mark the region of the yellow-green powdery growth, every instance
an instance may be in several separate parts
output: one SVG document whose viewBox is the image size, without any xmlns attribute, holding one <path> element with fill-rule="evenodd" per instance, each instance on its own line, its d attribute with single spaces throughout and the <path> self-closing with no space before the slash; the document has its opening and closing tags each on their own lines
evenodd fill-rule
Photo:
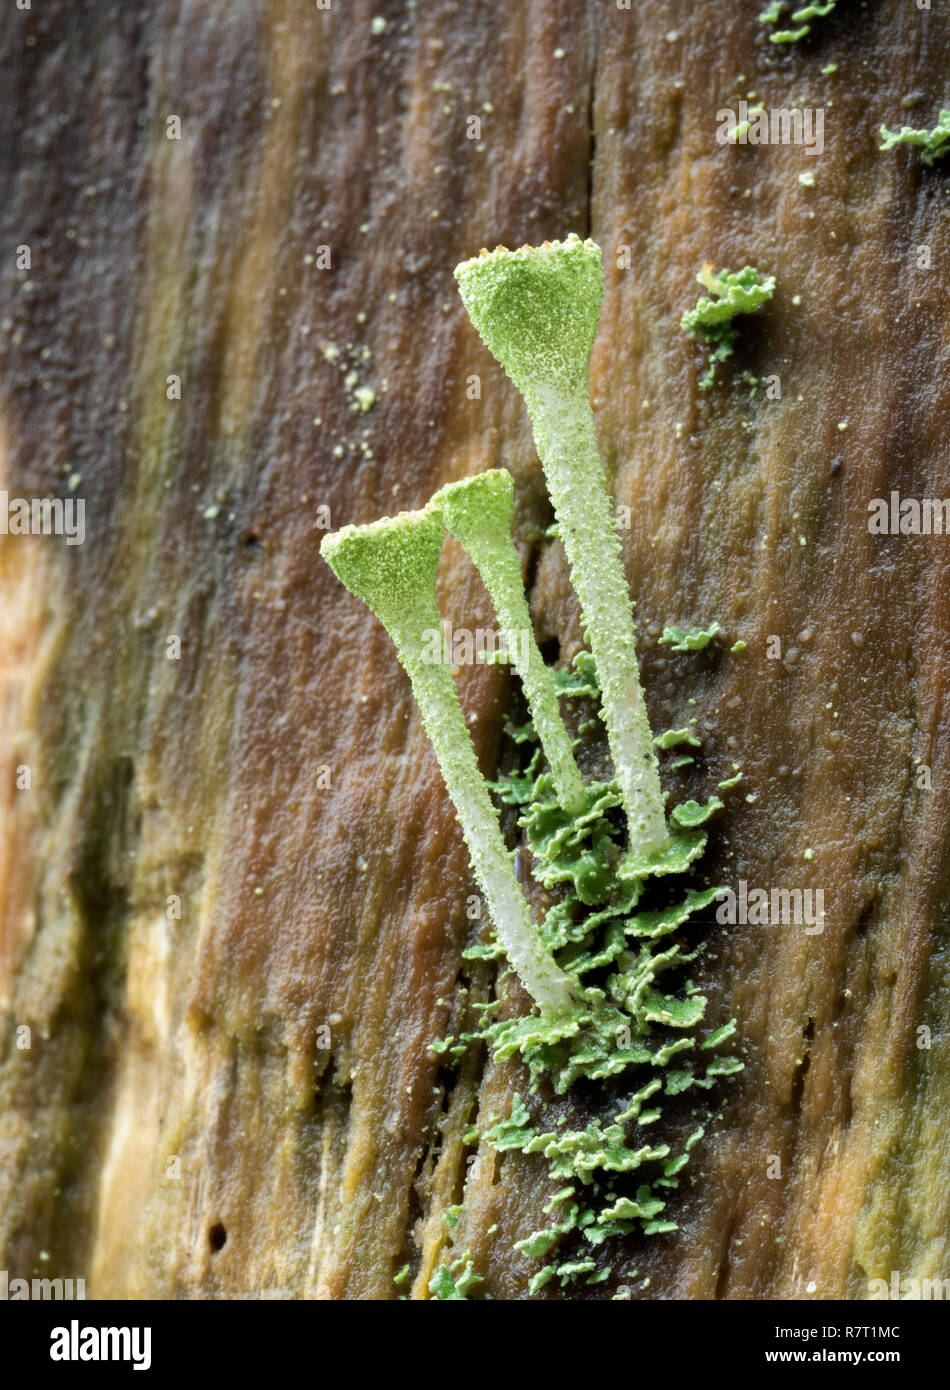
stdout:
<svg viewBox="0 0 950 1390">
<path fill-rule="evenodd" d="M 628 825 L 630 849 L 623 868 L 633 874 L 655 867 L 673 847 L 664 817 L 657 762 L 639 680 L 632 608 L 623 568 L 620 540 L 598 450 L 588 390 L 588 367 L 604 290 L 601 254 L 595 243 L 575 237 L 513 252 L 500 249 L 465 262 L 455 272 L 464 305 L 477 331 L 524 398 L 600 681 L 604 719 Z"/>
<path fill-rule="evenodd" d="M 693 337 L 702 339 L 710 350 L 709 369 L 699 385 L 706 390 L 714 384 L 717 365 L 733 354 L 739 331 L 734 321 L 739 316 L 753 313 L 772 297 L 775 285 L 775 276 L 764 275 L 749 265 L 734 273 L 724 269 L 714 275 L 712 264 L 706 263 L 697 275 L 697 281 L 709 292 L 698 300 L 696 306 L 683 314 L 680 326 Z"/>
<path fill-rule="evenodd" d="M 897 131 L 890 131 L 887 126 L 881 125 L 879 132 L 882 142 L 879 148 L 883 151 L 889 150 L 900 144 L 906 144 L 919 149 L 921 162 L 927 166 L 931 166 L 950 151 L 950 110 L 941 109 L 937 125 L 930 131 L 904 126 Z"/>
<path fill-rule="evenodd" d="M 827 0 L 823 3 L 815 3 L 797 7 L 788 0 L 773 0 L 759 16 L 760 22 L 773 27 L 769 35 L 770 42 L 778 44 L 798 42 L 810 33 L 812 23 L 815 19 L 824 17 L 832 13 L 836 7 L 837 0 Z M 796 28 L 774 28 L 781 23 L 792 23 Z"/>
<path fill-rule="evenodd" d="M 520 1059 L 526 1081 L 507 1116 L 494 1117 L 466 1137 L 506 1151 L 543 1155 L 555 1189 L 543 1212 L 550 1220 L 515 1246 L 536 1268 L 528 1287 L 604 1282 L 616 1267 L 632 1278 L 623 1240 L 632 1234 L 660 1235 L 677 1228 L 666 1208 L 709 1116 L 701 1097 L 743 1064 L 717 1049 L 734 1032 L 734 1019 L 702 1035 L 707 1000 L 684 974 L 702 950 L 695 922 L 720 890 L 694 882 L 694 869 L 706 843 L 705 822 L 723 802 L 686 799 L 667 815 L 657 756 L 698 740 L 688 728 L 653 737 L 640 687 L 633 615 L 588 396 L 588 363 L 604 291 L 600 250 L 572 235 L 562 243 L 485 253 L 456 268 L 460 291 L 473 324 L 524 397 L 590 644 L 565 672 L 547 667 L 534 639 L 511 529 L 514 484 L 506 470 L 493 470 L 441 489 L 425 508 L 325 537 L 322 553 L 340 579 L 372 608 L 392 637 L 413 689 L 462 827 L 493 932 L 464 953 L 466 958 L 505 961 L 535 1002 L 531 1013 L 513 1016 L 502 974 L 497 998 L 480 1008 L 471 1028 L 431 1046 L 451 1066 L 469 1047 L 488 1044 L 497 1060 Z M 511 732 L 517 764 L 490 786 L 482 779 L 448 662 L 427 660 L 427 638 L 439 624 L 434 581 L 444 530 L 458 538 L 483 577 L 502 629 L 526 634 L 517 659 L 529 720 Z M 587 727 L 602 727 L 615 768 L 609 781 L 583 781 L 561 709 L 564 701 L 587 701 Z M 514 810 L 535 880 L 550 893 L 552 905 L 537 923 L 518 881 L 490 792 Z M 482 1282 L 467 1250 L 438 1269 L 428 1289 L 435 1299 L 466 1299 Z M 668 628 L 663 636 L 687 664 L 702 659 L 719 631 L 716 623 L 705 629 Z M 591 1086 L 602 1088 L 603 1110 L 591 1118 Z M 751 294 L 755 288 L 743 280 L 735 291 Z"/>
</svg>

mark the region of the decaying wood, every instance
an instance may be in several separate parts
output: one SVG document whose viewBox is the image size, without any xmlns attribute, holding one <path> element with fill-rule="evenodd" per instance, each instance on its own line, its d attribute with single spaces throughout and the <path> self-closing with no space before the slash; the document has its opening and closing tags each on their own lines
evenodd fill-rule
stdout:
<svg viewBox="0 0 950 1390">
<path fill-rule="evenodd" d="M 693 790 L 744 769 L 712 836 L 709 868 L 726 882 L 824 889 L 826 929 L 720 927 L 702 975 L 716 1019 L 736 1014 L 746 1070 L 729 1089 L 677 1208 L 678 1234 L 630 1243 L 645 1297 L 862 1297 L 870 1277 L 950 1275 L 948 1182 L 948 609 L 946 537 L 872 537 L 866 526 L 871 497 L 944 495 L 949 407 L 948 182 L 909 151 L 877 152 L 878 124 L 933 124 L 945 90 L 946 17 L 899 2 L 839 6 L 807 42 L 777 51 L 750 6 L 448 3 L 316 6 L 254 2 L 96 5 L 47 0 L 2 26 L 2 486 L 22 496 L 84 497 L 87 540 L 7 537 L 2 541 L 2 1071 L 0 1261 L 12 1276 L 84 1276 L 91 1296 L 392 1298 L 394 1273 L 408 1260 L 416 1298 L 445 1254 L 444 1207 L 465 1200 L 454 1248 L 469 1251 L 491 1297 L 522 1297 L 532 1268 L 510 1246 L 536 1227 L 550 1186 L 542 1162 L 464 1146 L 476 1115 L 503 1114 L 520 1073 L 474 1054 L 453 1077 L 426 1050 L 446 1029 L 471 932 L 467 857 L 405 679 L 383 631 L 319 561 L 321 505 L 338 525 L 421 504 L 445 481 L 500 463 L 516 475 L 519 537 L 539 635 L 572 650 L 579 622 L 522 405 L 469 328 L 451 268 L 477 249 L 589 233 L 604 247 L 608 290 L 592 370 L 598 428 L 616 501 L 632 508 L 625 557 L 641 626 L 644 682 L 655 728 L 698 716 L 705 747 Z M 776 298 L 741 337 L 736 368 L 782 378 L 780 401 L 734 383 L 700 392 L 703 353 L 677 326 L 703 261 L 774 272 Z M 752 90 L 766 104 L 823 107 L 826 148 L 719 146 L 715 113 Z M 497 670 L 459 677 L 487 772 L 510 695 Z M 457 548 L 445 548 L 442 603 L 460 625 L 491 621 L 485 595 Z M 718 620 L 744 654 L 683 658 L 656 644 L 665 623 Z M 613 1295 L 619 1277 L 575 1297 Z"/>
</svg>

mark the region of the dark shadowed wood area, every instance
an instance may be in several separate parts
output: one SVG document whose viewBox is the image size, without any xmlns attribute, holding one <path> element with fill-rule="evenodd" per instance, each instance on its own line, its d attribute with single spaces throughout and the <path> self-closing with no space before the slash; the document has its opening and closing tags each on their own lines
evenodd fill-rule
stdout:
<svg viewBox="0 0 950 1390">
<path fill-rule="evenodd" d="M 843 1 L 801 44 L 773 45 L 753 3 L 489 2 L 218 0 L 35 3 L 0 28 L 0 319 L 0 484 L 12 496 L 84 498 L 86 538 L 0 536 L 0 998 L 0 1263 L 14 1276 L 85 1276 L 90 1297 L 423 1298 L 440 1262 L 468 1250 L 491 1298 L 523 1298 L 533 1266 L 510 1246 L 537 1227 L 552 1187 L 543 1162 L 465 1142 L 466 1130 L 506 1110 L 524 1076 L 475 1052 L 452 1074 L 426 1048 L 453 1025 L 460 982 L 487 997 L 492 973 L 460 959 L 473 937 L 468 859 L 405 677 L 382 627 L 335 580 L 317 552 L 328 510 L 333 527 L 420 505 L 444 482 L 498 464 L 516 476 L 518 534 L 539 638 L 573 654 L 580 624 L 522 403 L 468 325 L 451 270 L 481 248 L 591 234 L 604 249 L 607 291 L 591 376 L 598 430 L 615 501 L 632 509 L 624 554 L 640 623 L 643 680 L 656 729 L 698 718 L 704 754 L 684 788 L 700 797 L 741 762 L 744 776 L 713 825 L 707 869 L 725 883 L 822 889 L 826 928 L 718 926 L 700 974 L 714 1022 L 735 1015 L 746 1069 L 731 1085 L 674 1210 L 677 1234 L 629 1241 L 638 1298 L 862 1298 L 870 1278 L 950 1276 L 950 1197 L 948 537 L 869 535 L 868 500 L 950 494 L 950 181 L 907 148 L 878 152 L 878 125 L 934 125 L 947 91 L 948 17 L 901 0 Z M 699 390 L 706 353 L 678 328 L 703 262 L 775 273 L 778 287 L 711 392 Z M 717 144 L 717 111 L 752 92 L 765 105 L 823 108 L 825 149 Z M 487 773 L 513 694 L 499 670 L 467 670 L 458 679 Z M 469 628 L 492 620 L 487 597 L 459 549 L 445 546 L 443 612 Z M 690 657 L 656 644 L 665 624 L 718 622 L 729 642 Z M 750 395 L 741 372 L 780 376 L 781 399 Z M 623 1279 L 603 1284 L 540 1297 L 613 1297 Z M 442 1211 L 465 1202 L 451 1233 Z"/>
</svg>

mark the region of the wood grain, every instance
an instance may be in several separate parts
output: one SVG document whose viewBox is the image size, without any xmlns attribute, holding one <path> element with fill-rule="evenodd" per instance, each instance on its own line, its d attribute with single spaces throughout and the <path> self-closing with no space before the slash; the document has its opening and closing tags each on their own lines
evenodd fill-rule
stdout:
<svg viewBox="0 0 950 1390">
<path fill-rule="evenodd" d="M 0 479 L 13 496 L 65 495 L 71 474 L 86 505 L 86 543 L 6 536 L 0 544 L 3 781 L 0 796 L 0 996 L 5 1002 L 0 1090 L 0 1261 L 12 1276 L 86 1276 L 90 1296 L 393 1298 L 393 1274 L 408 1260 L 420 1299 L 450 1240 L 440 1213 L 465 1199 L 455 1247 L 470 1250 L 490 1298 L 523 1298 L 531 1267 L 510 1246 L 536 1227 L 549 1187 L 542 1163 L 463 1143 L 475 1117 L 502 1113 L 520 1075 L 475 1055 L 450 1077 L 426 1049 L 450 1025 L 470 934 L 468 861 L 431 752 L 388 638 L 318 558 L 322 505 L 335 526 L 422 504 L 445 481 L 501 464 L 517 479 L 518 536 L 539 634 L 571 652 L 580 626 L 522 405 L 467 324 L 450 272 L 479 248 L 589 233 L 603 246 L 608 286 L 591 379 L 600 438 L 616 500 L 632 509 L 625 551 L 654 726 L 698 715 L 705 742 L 695 792 L 744 765 L 712 840 L 710 869 L 728 882 L 824 889 L 827 929 L 720 927 L 703 973 L 715 1016 L 737 1015 L 746 1070 L 729 1090 L 677 1210 L 679 1233 L 631 1244 L 638 1298 L 862 1298 L 872 1277 L 950 1275 L 948 1159 L 948 538 L 869 536 L 866 503 L 878 495 L 943 496 L 950 411 L 947 178 L 908 151 L 877 152 L 878 124 L 933 124 L 945 92 L 946 17 L 895 0 L 839 7 L 806 42 L 777 52 L 751 6 L 584 3 L 302 3 L 225 0 L 112 4 L 46 0 L 0 29 L 5 138 L 0 147 Z M 752 398 L 733 376 L 702 393 L 703 352 L 677 327 L 703 261 L 775 273 L 776 298 L 741 336 L 736 369 L 781 376 L 781 399 Z M 826 148 L 719 146 L 715 113 L 753 90 L 765 104 L 823 107 Z M 487 772 L 511 695 L 498 671 L 463 671 L 459 684 Z M 713 621 L 748 647 L 740 656 L 675 658 L 656 642 L 664 623 Z M 488 600 L 457 548 L 445 547 L 441 602 L 459 624 L 489 620 Z M 612 1297 L 619 1277 L 573 1297 Z M 916 760 L 930 767 L 932 790 L 917 788 Z M 364 414 L 352 392 L 376 392 Z"/>
</svg>

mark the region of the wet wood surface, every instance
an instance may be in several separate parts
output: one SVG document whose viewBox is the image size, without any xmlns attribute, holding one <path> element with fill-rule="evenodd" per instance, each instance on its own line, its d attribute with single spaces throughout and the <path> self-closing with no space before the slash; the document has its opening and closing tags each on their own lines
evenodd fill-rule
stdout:
<svg viewBox="0 0 950 1390">
<path fill-rule="evenodd" d="M 478 1116 L 503 1114 L 521 1074 L 475 1053 L 450 1075 L 426 1049 L 450 1024 L 459 983 L 490 987 L 460 956 L 472 937 L 468 859 L 413 701 L 386 634 L 319 560 L 321 530 L 423 504 L 443 482 L 498 464 L 516 476 L 518 536 L 539 636 L 568 654 L 579 640 L 578 616 L 522 405 L 467 323 L 451 269 L 478 249 L 588 233 L 604 248 L 607 290 L 591 380 L 598 430 L 616 502 L 631 509 L 625 552 L 654 727 L 700 719 L 695 793 L 744 768 L 711 837 L 709 869 L 728 883 L 822 889 L 826 928 L 719 927 L 701 976 L 717 1016 L 736 1015 L 746 1070 L 729 1089 L 676 1208 L 677 1234 L 632 1242 L 639 1298 L 862 1298 L 870 1278 L 950 1276 L 948 1156 L 948 537 L 869 535 L 867 503 L 878 496 L 943 497 L 950 432 L 950 183 L 908 149 L 878 152 L 878 125 L 933 125 L 946 95 L 947 17 L 899 1 L 842 5 L 801 44 L 771 46 L 755 4 L 457 3 L 312 5 L 244 0 L 118 5 L 43 0 L 0 31 L 4 139 L 0 148 L 0 451 L 9 495 L 84 498 L 86 539 L 0 537 L 0 987 L 4 1004 L 0 1112 L 0 1261 L 12 1276 L 86 1277 L 89 1296 L 391 1298 L 404 1263 L 416 1298 L 443 1259 L 468 1249 L 490 1298 L 522 1298 L 533 1267 L 510 1247 L 537 1226 L 550 1188 L 543 1162 L 464 1143 Z M 741 335 L 735 369 L 703 393 L 704 352 L 678 328 L 703 262 L 775 273 L 775 298 Z M 753 92 L 764 105 L 822 108 L 825 149 L 717 144 L 717 113 Z M 510 692 L 497 669 L 459 676 L 485 771 L 493 770 Z M 446 614 L 469 628 L 491 620 L 487 599 L 458 549 L 445 547 L 441 597 Z M 675 657 L 656 643 L 664 624 L 718 621 L 744 653 Z M 740 372 L 780 377 L 780 400 L 742 386 Z M 599 1287 L 541 1296 L 612 1297 L 617 1276 Z M 464 1201 L 463 1219 L 449 1234 L 441 1212 Z"/>
</svg>

